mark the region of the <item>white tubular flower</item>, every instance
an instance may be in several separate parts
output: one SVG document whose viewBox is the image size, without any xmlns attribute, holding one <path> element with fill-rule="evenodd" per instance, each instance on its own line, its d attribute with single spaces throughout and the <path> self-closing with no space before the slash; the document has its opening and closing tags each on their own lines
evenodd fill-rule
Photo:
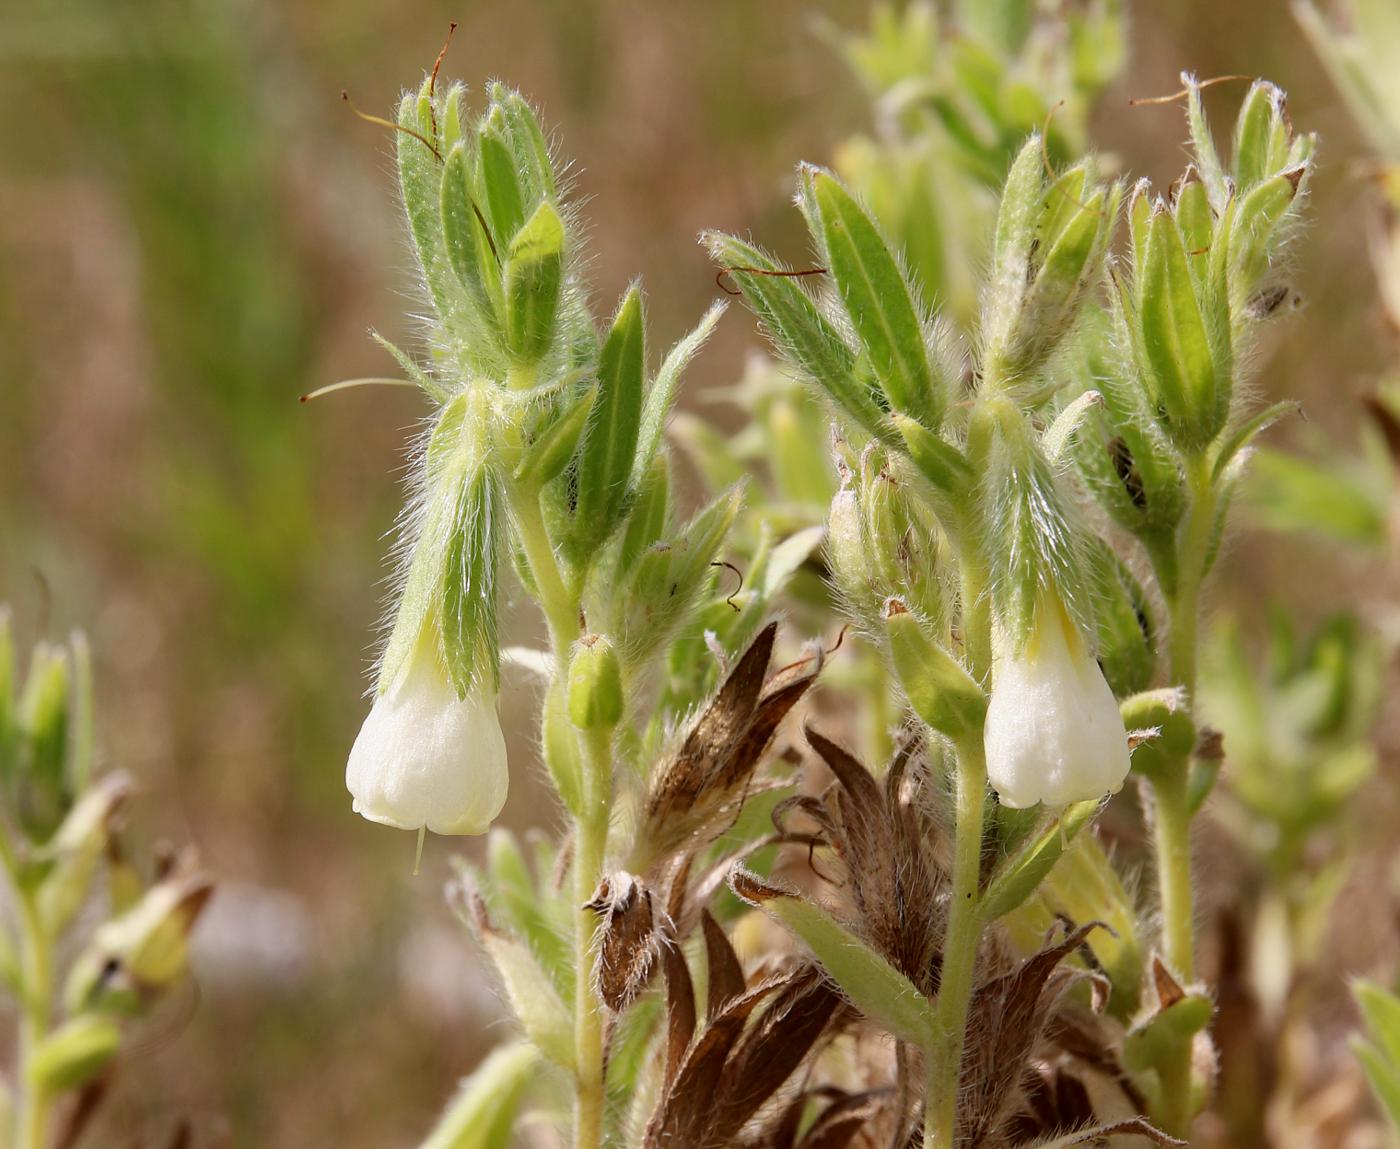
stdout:
<svg viewBox="0 0 1400 1149">
<path fill-rule="evenodd" d="M 486 832 L 506 801 L 508 780 L 505 740 L 496 710 L 496 695 L 489 683 L 474 686 L 465 699 L 460 699 L 448 679 L 436 650 L 421 641 L 394 684 L 377 698 L 350 752 L 346 774 L 347 787 L 353 797 L 353 810 L 370 820 L 406 830 L 426 829 L 443 835 L 478 835 Z"/>
<path fill-rule="evenodd" d="M 1131 767 L 1127 735 L 1117 702 L 1100 669 L 1060 602 L 1043 602 L 1033 630 L 1020 654 L 1006 655 L 999 666 L 985 721 L 984 742 L 989 779 L 1005 807 L 1026 808 L 1042 802 L 1055 807 L 1097 798 L 1119 790 Z"/>
</svg>

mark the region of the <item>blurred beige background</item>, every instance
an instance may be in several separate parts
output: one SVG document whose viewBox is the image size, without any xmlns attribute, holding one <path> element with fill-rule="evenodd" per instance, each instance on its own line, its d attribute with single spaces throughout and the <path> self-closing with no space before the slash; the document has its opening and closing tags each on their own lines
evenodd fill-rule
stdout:
<svg viewBox="0 0 1400 1149">
<path fill-rule="evenodd" d="M 791 169 L 800 158 L 821 161 L 869 116 L 856 83 L 812 29 L 813 16 L 861 24 L 865 4 L 742 0 L 708 2 L 275 0 L 48 0 L 0 7 L 0 600 L 14 603 L 25 638 L 85 627 L 97 648 L 102 756 L 136 773 L 148 791 L 138 818 L 149 839 L 195 840 L 222 886 L 200 936 L 198 989 L 167 1005 L 125 1073 L 118 1113 L 131 1128 L 162 1129 L 190 1113 L 205 1145 L 231 1127 L 234 1145 L 380 1147 L 415 1144 L 460 1075 L 500 1033 L 500 1011 L 440 893 L 453 851 L 480 843 L 430 840 L 421 877 L 411 878 L 413 839 L 353 818 L 343 786 L 343 757 L 360 722 L 404 445 L 425 408 L 409 391 L 360 390 L 299 407 L 298 394 L 337 379 L 393 372 L 368 329 L 412 346 L 412 275 L 394 192 L 389 134 L 355 119 L 338 98 L 345 87 L 363 109 L 384 113 L 433 61 L 451 19 L 461 23 L 445 67 L 473 87 L 497 76 L 534 97 L 571 158 L 591 226 L 591 282 L 603 311 L 635 273 L 646 279 L 657 343 L 670 344 L 716 294 L 713 273 L 693 239 L 702 226 L 752 231 L 782 250 L 799 251 L 798 219 L 788 206 Z M 1324 135 L 1312 233 L 1297 273 L 1309 309 L 1279 332 L 1260 386 L 1305 397 L 1315 424 L 1342 433 L 1358 417 L 1354 399 L 1384 360 L 1364 242 L 1370 191 L 1354 169 L 1360 144 L 1280 0 L 1137 3 L 1128 79 L 1101 102 L 1096 138 L 1134 173 L 1174 176 L 1185 127 L 1174 108 L 1127 108 L 1127 97 L 1173 91 L 1176 71 L 1265 74 L 1290 90 L 1295 123 Z M 1301 600 L 1333 570 L 1292 547 L 1236 541 L 1228 571 L 1270 573 Z M 689 381 L 689 397 L 734 379 L 757 335 L 743 309 L 733 309 Z M 522 735 L 508 824 L 541 823 Z M 517 692 L 506 721 L 526 731 L 530 699 Z M 1216 88 L 1211 103 L 1231 118 L 1239 93 Z"/>
</svg>

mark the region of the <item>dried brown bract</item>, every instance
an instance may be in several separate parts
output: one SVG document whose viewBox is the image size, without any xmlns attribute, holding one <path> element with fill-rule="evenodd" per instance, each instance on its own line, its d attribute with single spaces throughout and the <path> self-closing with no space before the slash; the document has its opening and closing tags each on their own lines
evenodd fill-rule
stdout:
<svg viewBox="0 0 1400 1149">
<path fill-rule="evenodd" d="M 767 625 L 736 663 L 711 701 L 698 713 L 672 753 L 655 770 L 631 853 L 630 869 L 655 882 L 656 875 L 675 870 L 677 863 L 711 842 L 738 813 L 753 788 L 753 777 L 784 718 L 814 683 L 822 667 L 821 646 L 815 646 L 799 660 L 768 675 L 777 629 L 776 621 Z"/>
</svg>

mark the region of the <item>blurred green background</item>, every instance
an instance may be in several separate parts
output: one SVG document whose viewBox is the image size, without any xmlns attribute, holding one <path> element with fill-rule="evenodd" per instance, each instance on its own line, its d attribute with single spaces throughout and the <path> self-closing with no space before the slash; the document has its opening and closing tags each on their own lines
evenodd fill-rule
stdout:
<svg viewBox="0 0 1400 1149">
<path fill-rule="evenodd" d="M 222 886 L 200 935 L 198 988 L 170 1005 L 124 1072 L 116 1113 L 132 1129 L 161 1129 L 190 1114 L 201 1144 L 280 1145 L 408 1146 L 421 1136 L 455 1080 L 499 1033 L 499 1007 L 440 894 L 456 842 L 430 841 L 422 875 L 411 879 L 413 839 L 352 817 L 343 785 L 344 756 L 361 719 L 405 445 L 425 410 L 411 391 L 365 389 L 298 406 L 298 394 L 338 379 L 395 373 L 368 330 L 412 347 L 413 276 L 395 195 L 389 134 L 355 119 L 338 97 L 347 88 L 362 108 L 381 113 L 430 66 L 452 19 L 461 22 L 445 68 L 477 89 L 496 76 L 531 94 L 575 162 L 577 196 L 588 199 L 594 291 L 607 302 L 636 274 L 644 275 L 659 342 L 669 345 L 716 294 L 713 272 L 693 238 L 702 226 L 760 234 L 781 250 L 801 251 L 787 190 L 798 159 L 823 160 L 870 116 L 856 82 L 813 29 L 813 17 L 863 24 L 866 4 L 785 0 L 420 2 L 380 0 L 44 0 L 0 6 L 0 600 L 14 603 L 23 636 L 86 628 L 97 652 L 102 757 L 135 773 L 148 790 L 139 816 L 150 837 L 197 842 Z M 1265 74 L 1289 89 L 1294 122 L 1324 137 L 1311 229 L 1296 276 L 1308 308 L 1273 334 L 1261 387 L 1305 399 L 1314 426 L 1345 437 L 1386 354 L 1365 248 L 1372 193 L 1357 171 L 1360 144 L 1281 0 L 1185 0 L 1133 5 L 1132 62 L 1096 112 L 1095 139 L 1130 171 L 1168 181 L 1181 164 L 1184 122 L 1173 107 L 1128 108 L 1127 97 L 1174 91 L 1177 72 Z M 1303 544 L 1235 542 L 1220 598 L 1265 575 L 1297 602 L 1369 575 L 1357 560 L 1318 561 Z M 690 378 L 689 397 L 734 380 L 757 337 L 743 310 L 732 311 Z M 529 736 L 518 735 L 509 824 L 550 823 L 528 776 Z M 508 697 L 507 728 L 528 730 L 529 696 Z M 1231 119 L 1239 93 L 1215 88 L 1210 100 Z"/>
</svg>

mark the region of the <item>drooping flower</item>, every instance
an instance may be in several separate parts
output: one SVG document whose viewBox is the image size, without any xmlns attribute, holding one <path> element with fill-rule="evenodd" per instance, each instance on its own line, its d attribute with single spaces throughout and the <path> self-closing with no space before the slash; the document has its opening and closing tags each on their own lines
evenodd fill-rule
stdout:
<svg viewBox="0 0 1400 1149">
<path fill-rule="evenodd" d="M 505 741 L 496 708 L 496 693 L 490 675 L 473 684 L 463 699 L 458 695 L 433 644 L 420 641 L 394 683 L 377 698 L 351 750 L 345 776 L 355 812 L 373 821 L 408 830 L 427 829 L 446 836 L 484 834 L 503 806 L 509 789 Z"/>
<path fill-rule="evenodd" d="M 1076 624 L 1058 598 L 1049 595 L 1041 602 L 1033 628 L 1019 651 L 1008 650 L 999 665 L 985 721 L 984 740 L 989 779 L 1006 807 L 1025 808 L 1043 802 L 1053 807 L 1099 798 L 1120 788 L 1129 771 L 1130 760 L 1126 730 L 1115 697 Z"/>
</svg>

